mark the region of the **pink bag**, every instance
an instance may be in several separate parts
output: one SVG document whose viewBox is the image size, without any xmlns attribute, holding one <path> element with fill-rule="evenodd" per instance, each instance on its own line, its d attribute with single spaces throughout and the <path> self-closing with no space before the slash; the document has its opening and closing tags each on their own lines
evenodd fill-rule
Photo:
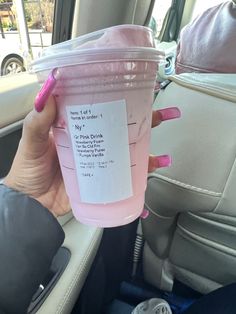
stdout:
<svg viewBox="0 0 236 314">
<path fill-rule="evenodd" d="M 211 8 L 206 11 L 185 27 L 181 32 L 179 44 L 177 49 L 176 72 L 178 74 L 185 72 L 206 72 L 229 73 L 236 73 L 236 5 L 230 1 Z"/>
</svg>

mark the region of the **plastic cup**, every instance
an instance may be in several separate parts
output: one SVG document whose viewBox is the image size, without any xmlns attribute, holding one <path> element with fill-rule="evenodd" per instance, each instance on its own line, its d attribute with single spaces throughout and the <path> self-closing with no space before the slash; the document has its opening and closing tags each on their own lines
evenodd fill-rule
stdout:
<svg viewBox="0 0 236 314">
<path fill-rule="evenodd" d="M 32 64 L 32 71 L 37 73 L 40 82 L 44 82 L 50 70 L 55 69 L 57 83 L 53 93 L 55 97 L 57 106 L 57 119 L 53 127 L 53 132 L 62 173 L 66 189 L 74 215 L 80 222 L 101 227 L 110 227 L 122 225 L 132 222 L 142 214 L 146 185 L 152 112 L 153 94 L 157 70 L 161 57 L 160 53 L 154 48 L 151 30 L 142 26 L 123 25 L 96 32 L 64 43 L 53 46 L 45 50 L 44 56 Z"/>
</svg>

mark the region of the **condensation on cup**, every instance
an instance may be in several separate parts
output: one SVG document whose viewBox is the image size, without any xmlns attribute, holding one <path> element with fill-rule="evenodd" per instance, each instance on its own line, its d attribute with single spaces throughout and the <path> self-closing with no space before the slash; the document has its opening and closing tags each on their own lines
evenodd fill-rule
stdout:
<svg viewBox="0 0 236 314">
<path fill-rule="evenodd" d="M 142 214 L 144 203 L 144 195 L 146 187 L 152 110 L 155 83 L 158 66 L 163 60 L 162 54 L 154 48 L 154 43 L 152 31 L 146 27 L 131 25 L 121 25 L 88 34 L 60 44 L 55 45 L 45 49 L 41 58 L 33 62 L 30 72 L 37 73 L 39 82 L 43 84 L 52 70 L 57 82 L 53 92 L 57 106 L 57 119 L 53 127 L 53 132 L 62 173 L 66 189 L 75 218 L 83 223 L 103 227 L 110 227 L 129 224 Z"/>
</svg>

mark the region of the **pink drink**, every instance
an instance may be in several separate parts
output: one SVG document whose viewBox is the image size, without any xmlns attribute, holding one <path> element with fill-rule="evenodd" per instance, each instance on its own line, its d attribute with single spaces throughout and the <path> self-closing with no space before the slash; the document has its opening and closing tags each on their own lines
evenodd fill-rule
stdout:
<svg viewBox="0 0 236 314">
<path fill-rule="evenodd" d="M 57 83 L 53 93 L 57 102 L 58 115 L 53 131 L 59 159 L 67 193 L 69 197 L 74 216 L 83 223 L 103 227 L 109 227 L 127 224 L 140 216 L 143 208 L 146 185 L 152 111 L 153 93 L 158 62 L 160 58 L 156 50 L 151 48 L 153 44 L 150 30 L 146 28 L 137 26 L 121 26 L 104 30 L 101 37 L 92 41 L 83 42 L 78 47 L 84 54 L 71 56 L 71 60 L 77 57 L 77 62 L 63 66 L 58 64 L 56 73 Z M 38 74 L 40 82 L 45 79 L 48 71 L 41 69 Z M 95 38 L 97 33 L 88 36 Z M 51 69 L 55 68 L 52 60 Z M 55 51 L 56 46 L 50 49 Z M 83 56 L 87 53 L 87 59 Z"/>
</svg>

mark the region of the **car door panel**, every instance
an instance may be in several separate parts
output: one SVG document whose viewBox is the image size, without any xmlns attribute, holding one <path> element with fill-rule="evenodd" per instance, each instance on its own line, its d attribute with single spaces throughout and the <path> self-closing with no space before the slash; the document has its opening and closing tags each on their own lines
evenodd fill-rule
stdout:
<svg viewBox="0 0 236 314">
<path fill-rule="evenodd" d="M 2 132 L 4 132 L 4 128 L 11 124 L 23 119 L 28 112 L 32 109 L 35 97 L 40 87 L 37 81 L 36 76 L 28 73 L 21 73 L 17 75 L 1 77 L 0 82 L 1 89 L 0 90 L 0 107 L 1 111 L 0 124 L 0 137 Z"/>
<path fill-rule="evenodd" d="M 41 314 L 50 313 L 50 314 L 57 313 L 70 313 L 78 297 L 94 259 L 102 237 L 102 229 L 88 226 L 79 223 L 72 218 L 64 224 L 63 227 L 66 237 L 63 246 L 70 250 L 71 257 L 65 270 L 55 286 L 37 313 Z"/>
<path fill-rule="evenodd" d="M 1 77 L 0 80 L 0 113 L 1 111 L 0 120 L 0 178 L 4 177 L 9 170 L 18 146 L 19 141 L 21 137 L 21 132 L 24 118 L 28 112 L 32 109 L 35 96 L 40 87 L 35 76 L 28 73 L 21 73 L 17 75 Z"/>
</svg>

